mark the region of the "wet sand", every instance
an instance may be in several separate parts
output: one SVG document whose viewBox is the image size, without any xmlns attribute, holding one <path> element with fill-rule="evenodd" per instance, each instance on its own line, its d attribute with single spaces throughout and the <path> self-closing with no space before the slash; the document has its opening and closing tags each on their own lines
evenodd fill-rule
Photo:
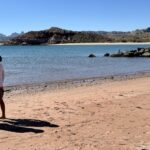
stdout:
<svg viewBox="0 0 150 150">
<path fill-rule="evenodd" d="M 0 146 L 2 150 L 27 150 L 25 149 L 34 150 L 113 150 L 150 150 L 150 74 L 142 73 L 137 75 L 108 77 L 106 78 L 99 78 L 75 80 L 66 81 L 51 83 L 45 83 L 38 85 L 25 85 L 5 88 L 5 98 L 7 114 L 8 119 L 4 120 L 0 120 Z"/>
</svg>

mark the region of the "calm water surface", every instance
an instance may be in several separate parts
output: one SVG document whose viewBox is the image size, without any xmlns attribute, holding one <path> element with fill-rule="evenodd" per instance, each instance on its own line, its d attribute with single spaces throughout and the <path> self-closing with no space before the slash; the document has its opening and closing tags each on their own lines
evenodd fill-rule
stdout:
<svg viewBox="0 0 150 150">
<path fill-rule="evenodd" d="M 126 74 L 131 74 L 143 71 L 150 71 L 150 58 L 107 58 L 102 56 L 107 52 L 111 53 L 119 50 L 126 50 L 135 49 L 138 47 L 150 47 L 150 45 L 106 45 L 104 46 L 100 45 L 94 46 L 96 45 L 92 46 L 0 46 L 0 53 L 3 57 L 5 70 L 5 85 L 13 85 L 35 83 L 40 83 L 50 81 L 54 81 L 70 79 L 74 79 L 88 77 L 95 77 L 111 75 Z M 87 57 L 90 53 L 94 53 L 97 57 L 93 59 Z"/>
</svg>

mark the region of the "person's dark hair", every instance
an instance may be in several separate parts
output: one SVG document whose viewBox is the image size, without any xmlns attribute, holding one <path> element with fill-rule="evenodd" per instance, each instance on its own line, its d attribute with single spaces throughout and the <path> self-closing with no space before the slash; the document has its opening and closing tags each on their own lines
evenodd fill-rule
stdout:
<svg viewBox="0 0 150 150">
<path fill-rule="evenodd" d="M 2 61 L 2 57 L 0 55 L 0 63 Z"/>
</svg>

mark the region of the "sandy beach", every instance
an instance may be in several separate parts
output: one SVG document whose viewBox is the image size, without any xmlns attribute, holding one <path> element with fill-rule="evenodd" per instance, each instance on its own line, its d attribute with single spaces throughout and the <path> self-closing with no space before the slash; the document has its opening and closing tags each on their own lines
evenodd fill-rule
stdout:
<svg viewBox="0 0 150 150">
<path fill-rule="evenodd" d="M 9 87 L 5 89 L 5 99 L 7 111 L 7 120 L 0 120 L 0 146 L 2 150 L 81 150 L 150 150 L 150 99 L 149 101 L 150 93 L 150 75 L 142 74 L 139 76 L 112 77 L 105 79 L 88 79 L 80 81 L 72 81 L 53 84 L 43 84 L 40 86 L 27 86 Z"/>
<path fill-rule="evenodd" d="M 116 43 L 72 43 L 58 44 L 53 44 L 56 45 L 150 45 L 150 42 L 140 42 L 142 43 L 138 42 L 120 42 Z"/>
<path fill-rule="evenodd" d="M 63 43 L 59 44 L 47 44 L 50 45 L 59 45 L 63 46 L 64 45 L 72 45 L 70 46 L 77 45 L 150 45 L 150 42 L 118 42 L 116 43 L 65 43 L 61 44 Z M 0 46 L 4 45 L 4 43 L 0 43 Z"/>
</svg>

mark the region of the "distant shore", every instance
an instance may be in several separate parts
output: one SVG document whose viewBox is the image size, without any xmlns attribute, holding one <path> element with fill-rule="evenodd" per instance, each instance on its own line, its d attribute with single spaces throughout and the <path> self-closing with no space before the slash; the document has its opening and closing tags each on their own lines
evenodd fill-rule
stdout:
<svg viewBox="0 0 150 150">
<path fill-rule="evenodd" d="M 124 43 L 122 42 L 118 42 L 116 43 L 71 43 L 57 44 L 49 44 L 52 45 L 150 45 L 150 42 L 140 42 L 142 43 L 137 42 L 133 43 L 135 42 L 128 42 Z"/>
<path fill-rule="evenodd" d="M 49 45 L 47 46 L 54 45 L 61 45 L 59 46 L 68 45 L 72 46 L 81 45 L 90 45 L 88 46 L 93 45 L 150 45 L 150 42 L 139 42 L 141 43 L 137 42 L 128 42 L 124 43 L 122 42 L 119 42 L 115 43 L 68 43 L 54 44 L 44 44 L 45 46 Z M 0 43 L 0 46 L 4 45 L 4 43 Z M 19 46 L 17 45 L 10 45 L 13 46 Z M 42 45 L 37 45 L 40 46 Z M 23 46 L 25 46 L 24 44 Z"/>
</svg>

